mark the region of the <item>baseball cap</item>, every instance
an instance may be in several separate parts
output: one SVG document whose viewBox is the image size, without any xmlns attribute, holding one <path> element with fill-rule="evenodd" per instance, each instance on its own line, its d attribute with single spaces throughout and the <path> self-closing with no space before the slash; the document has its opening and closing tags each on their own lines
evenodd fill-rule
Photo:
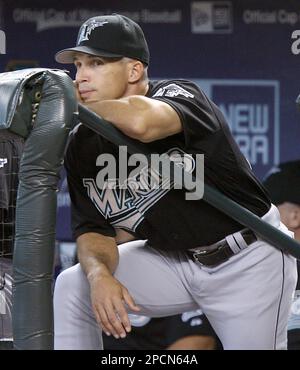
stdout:
<svg viewBox="0 0 300 370">
<path fill-rule="evenodd" d="M 277 205 L 287 202 L 295 203 L 300 205 L 300 160 L 295 160 L 297 161 L 292 161 L 283 163 L 269 172 L 263 182 L 263 183 L 269 194 L 272 202 Z"/>
<path fill-rule="evenodd" d="M 118 14 L 107 15 L 92 17 L 82 24 L 79 31 L 76 46 L 71 48 L 64 49 L 55 54 L 55 60 L 60 63 L 66 64 L 73 63 L 74 52 L 81 52 L 97 56 L 110 57 L 127 57 L 139 60 L 148 65 L 150 57 L 147 43 L 143 32 L 140 26 L 128 17 Z"/>
</svg>

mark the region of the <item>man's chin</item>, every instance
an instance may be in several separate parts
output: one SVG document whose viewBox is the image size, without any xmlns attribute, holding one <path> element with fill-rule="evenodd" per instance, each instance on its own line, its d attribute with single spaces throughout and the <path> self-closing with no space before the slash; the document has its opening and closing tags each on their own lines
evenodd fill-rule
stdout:
<svg viewBox="0 0 300 370">
<path fill-rule="evenodd" d="M 96 99 L 88 98 L 86 99 L 82 99 L 83 104 L 91 104 L 99 102 L 99 99 Z"/>
</svg>

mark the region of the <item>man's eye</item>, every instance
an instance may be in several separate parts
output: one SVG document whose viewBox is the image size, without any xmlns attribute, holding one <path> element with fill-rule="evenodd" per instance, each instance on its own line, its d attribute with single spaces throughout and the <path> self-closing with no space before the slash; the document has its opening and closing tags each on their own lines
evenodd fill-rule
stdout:
<svg viewBox="0 0 300 370">
<path fill-rule="evenodd" d="M 102 60 L 98 59 L 96 59 L 91 63 L 96 66 L 101 65 L 103 64 Z"/>
</svg>

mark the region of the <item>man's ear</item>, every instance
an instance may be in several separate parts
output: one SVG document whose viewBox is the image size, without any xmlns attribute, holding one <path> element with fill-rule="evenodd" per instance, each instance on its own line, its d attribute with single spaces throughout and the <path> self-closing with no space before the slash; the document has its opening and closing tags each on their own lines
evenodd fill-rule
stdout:
<svg viewBox="0 0 300 370">
<path fill-rule="evenodd" d="M 134 83 L 135 83 L 142 79 L 144 72 L 144 66 L 142 62 L 135 60 L 129 64 L 129 75 L 128 82 L 133 84 Z"/>
</svg>

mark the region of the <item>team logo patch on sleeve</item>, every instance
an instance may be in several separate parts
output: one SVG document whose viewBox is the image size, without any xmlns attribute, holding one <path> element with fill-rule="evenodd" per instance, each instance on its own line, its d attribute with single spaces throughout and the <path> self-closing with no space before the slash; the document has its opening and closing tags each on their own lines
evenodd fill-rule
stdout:
<svg viewBox="0 0 300 370">
<path fill-rule="evenodd" d="M 6 158 L 0 158 L 0 168 L 2 168 L 8 163 L 8 159 Z"/>
<path fill-rule="evenodd" d="M 177 85 L 173 83 L 159 89 L 153 96 L 154 97 L 164 96 L 169 97 L 175 97 L 179 95 L 185 96 L 187 98 L 194 98 L 194 95 L 186 90 L 180 86 Z"/>
</svg>

